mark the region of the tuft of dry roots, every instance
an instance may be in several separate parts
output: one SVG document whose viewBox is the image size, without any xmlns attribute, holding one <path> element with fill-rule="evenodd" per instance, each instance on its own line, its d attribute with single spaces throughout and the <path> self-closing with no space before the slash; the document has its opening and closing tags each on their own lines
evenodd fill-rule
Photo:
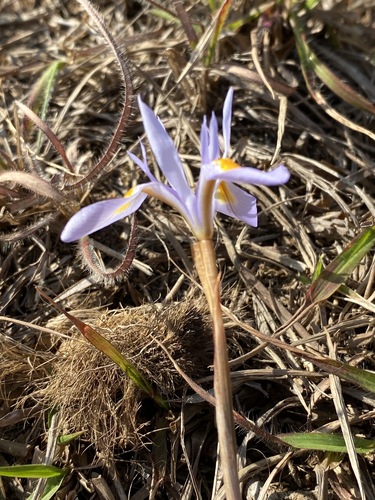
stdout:
<svg viewBox="0 0 375 500">
<path fill-rule="evenodd" d="M 116 446 L 125 447 L 135 447 L 141 443 L 141 435 L 145 433 L 149 421 L 155 416 L 156 408 L 146 402 L 146 397 L 124 373 L 102 353 L 74 333 L 72 337 L 63 341 L 55 357 L 49 383 L 41 393 L 45 404 L 58 408 L 63 428 L 67 432 L 85 431 L 85 437 L 101 452 L 102 456 L 110 456 Z M 212 363 L 212 340 L 210 316 L 206 307 L 195 302 L 182 302 L 159 307 L 150 305 L 101 313 L 90 324 L 116 347 L 143 375 L 160 393 L 166 395 L 169 399 L 175 397 L 175 391 L 183 383 L 171 361 L 155 339 L 161 343 L 186 374 L 195 378 L 207 373 L 207 366 Z M 60 333 L 65 333 L 71 327 L 62 319 L 59 327 Z M 56 331 L 56 319 L 54 327 Z"/>
</svg>

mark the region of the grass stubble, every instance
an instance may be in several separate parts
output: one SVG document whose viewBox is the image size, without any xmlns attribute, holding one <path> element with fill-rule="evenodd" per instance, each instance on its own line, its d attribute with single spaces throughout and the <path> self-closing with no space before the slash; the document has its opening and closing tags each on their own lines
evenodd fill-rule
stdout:
<svg viewBox="0 0 375 500">
<path fill-rule="evenodd" d="M 163 344 L 183 370 L 208 391 L 212 386 L 209 319 L 190 259 L 188 234 L 181 219 L 152 200 L 138 213 L 137 261 L 127 281 L 99 282 L 84 269 L 73 246 L 61 244 L 58 237 L 68 214 L 79 205 L 124 193 L 140 174 L 126 156 L 126 149 L 135 150 L 142 128 L 136 108 L 108 172 L 81 189 L 63 214 L 52 200 L 8 182 L 1 186 L 1 243 L 0 465 L 42 462 L 48 434 L 47 412 L 56 407 L 60 434 L 84 431 L 80 437 L 55 449 L 54 465 L 73 468 L 55 498 L 149 498 L 212 498 L 223 498 L 213 409 L 186 386 L 156 339 Z M 374 213 L 374 145 L 370 138 L 336 122 L 307 93 L 285 8 L 276 13 L 268 33 L 249 14 L 254 3 L 233 2 L 226 29 L 221 34 L 214 61 L 206 69 L 202 52 L 193 51 L 183 26 L 155 14 L 147 3 L 113 1 L 96 3 L 127 59 L 134 86 L 162 118 L 174 140 L 193 180 L 199 167 L 198 136 L 202 116 L 214 109 L 218 115 L 228 86 L 235 86 L 232 156 L 239 163 L 268 168 L 277 148 L 277 161 L 284 161 L 292 173 L 292 181 L 278 189 L 253 188 L 261 212 L 259 227 L 254 230 L 222 217 L 218 218 L 216 248 L 222 277 L 223 305 L 253 328 L 270 335 L 301 305 L 306 289 L 300 277 L 310 278 L 320 258 L 328 264 Z M 122 88 L 114 60 L 75 2 L 43 2 L 4 2 L 1 8 L 0 53 L 1 110 L 0 163 L 2 171 L 37 172 L 52 185 L 62 174 L 72 182 L 85 176 L 105 148 L 117 121 Z M 232 324 L 227 332 L 230 351 L 235 410 L 272 434 L 291 431 L 340 430 L 333 399 L 338 397 L 327 375 L 292 354 L 264 343 Z M 273 442 L 256 438 L 253 432 L 237 428 L 239 474 L 245 498 L 359 498 L 358 487 L 346 456 L 283 450 Z M 364 40 L 374 40 L 375 9 L 369 3 L 346 1 L 313 9 L 305 29 L 312 47 L 336 73 L 374 102 L 370 81 L 374 54 Z M 296 342 L 312 353 L 326 354 L 359 367 L 373 369 L 373 312 L 336 294 L 281 336 L 286 343 Z M 106 335 L 170 401 L 170 412 L 162 413 L 127 381 L 111 362 L 98 353 L 37 296 L 35 284 L 49 290 L 68 309 Z M 31 87 L 44 69 L 58 58 L 66 63 L 58 76 L 46 121 L 65 147 L 75 172 L 68 172 L 46 139 L 37 155 L 33 154 L 33 134 L 25 142 L 21 135 L 21 119 L 14 106 L 14 100 L 26 102 Z M 371 419 L 375 401 L 371 395 L 342 382 L 343 403 L 357 435 L 373 438 Z M 126 246 L 131 224 L 125 220 L 95 236 L 98 259 L 113 267 Z M 374 271 L 372 255 L 367 256 L 347 283 L 364 298 L 372 299 Z M 314 83 L 331 106 L 366 128 L 373 131 L 373 117 L 348 105 L 318 82 Z M 34 483 L 6 478 L 0 480 L 0 494 L 7 498 L 25 498 L 35 487 Z M 188 15 L 201 36 L 212 17 L 206 3 L 186 2 Z M 373 456 L 361 458 L 362 481 L 369 499 L 373 494 Z M 257 29 L 262 35 L 255 58 L 249 41 Z M 282 123 L 278 95 L 287 98 L 287 117 Z M 183 81 L 176 83 L 188 62 L 193 60 Z M 280 149 L 277 143 L 277 130 L 285 126 Z M 241 28 L 233 31 L 230 23 L 243 20 Z M 277 93 L 275 100 L 263 80 Z M 255 67 L 262 63 L 263 79 Z"/>
</svg>

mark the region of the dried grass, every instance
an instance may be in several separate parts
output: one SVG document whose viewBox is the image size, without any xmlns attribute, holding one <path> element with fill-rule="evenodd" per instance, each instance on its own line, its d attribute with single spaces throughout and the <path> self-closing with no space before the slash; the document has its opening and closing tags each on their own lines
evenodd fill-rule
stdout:
<svg viewBox="0 0 375 500">
<path fill-rule="evenodd" d="M 85 429 L 84 438 L 105 457 L 113 456 L 115 447 L 134 447 L 141 443 L 145 428 L 150 429 L 151 424 L 148 419 L 154 420 L 157 410 L 149 398 L 144 404 L 145 396 L 125 374 L 105 356 L 76 334 L 72 338 L 63 340 L 53 360 L 48 384 L 41 394 L 45 406 L 58 408 L 62 420 L 61 425 L 68 432 L 78 432 Z M 96 320 L 90 312 L 90 324 L 109 341 L 132 363 L 160 394 L 171 400 L 176 398 L 176 390 L 182 386 L 182 380 L 164 351 L 157 342 L 161 342 L 184 372 L 190 376 L 198 377 L 206 374 L 212 359 L 212 339 L 209 315 L 205 306 L 194 300 L 161 307 L 149 305 L 123 310 L 101 312 Z M 69 323 L 60 319 L 60 323 L 52 322 L 57 332 L 68 334 L 71 328 Z M 147 403 L 149 408 L 141 411 Z"/>
<path fill-rule="evenodd" d="M 210 336 L 189 336 L 167 341 L 171 325 L 190 310 L 191 290 L 196 294 L 196 277 L 190 258 L 190 237 L 181 218 L 154 200 L 147 202 L 138 213 L 139 238 L 136 265 L 127 283 L 97 284 L 82 266 L 74 247 L 60 243 L 59 234 L 70 213 L 89 202 L 119 195 L 140 179 L 140 171 L 129 161 L 125 150 L 138 151 L 138 137 L 144 132 L 135 106 L 130 125 L 106 175 L 68 198 L 63 211 L 51 200 L 8 181 L 1 186 L 0 349 L 0 465 L 30 463 L 43 459 L 48 434 L 47 421 L 39 403 L 58 406 L 62 430 L 84 430 L 85 435 L 57 451 L 53 464 L 72 468 L 56 498 L 101 498 L 100 490 L 122 498 L 224 498 L 217 461 L 217 446 L 213 409 L 187 388 L 150 335 L 160 339 L 183 369 L 208 390 L 213 387 L 209 371 Z M 233 2 L 229 23 L 244 22 L 237 30 L 227 27 L 221 35 L 215 61 L 208 70 L 202 63 L 204 46 L 193 52 L 182 25 L 156 15 L 147 2 L 96 1 L 108 27 L 126 53 L 136 89 L 159 114 L 175 141 L 192 182 L 197 176 L 199 131 L 202 116 L 214 110 L 219 114 L 228 85 L 235 85 L 232 138 L 232 158 L 240 163 L 268 169 L 278 146 L 277 128 L 285 128 L 276 162 L 282 160 L 292 172 L 292 180 L 282 188 L 252 188 L 259 201 L 260 223 L 254 230 L 219 215 L 216 246 L 224 291 L 223 303 L 233 320 L 239 318 L 230 343 L 235 409 L 272 434 L 291 431 L 341 431 L 335 405 L 340 398 L 327 376 L 293 354 L 263 343 L 240 326 L 249 327 L 271 336 L 301 306 L 306 288 L 302 279 L 311 277 L 319 259 L 328 264 L 375 214 L 373 177 L 375 146 L 370 137 L 343 126 L 326 113 L 309 95 L 302 74 L 285 6 L 273 12 L 269 30 L 261 28 L 256 52 L 249 39 L 259 28 L 255 8 L 265 9 L 265 2 Z M 118 120 L 120 81 L 114 60 L 75 2 L 4 1 L 0 11 L 0 168 L 6 171 L 37 172 L 52 185 L 65 173 L 69 184 L 89 172 L 102 152 Z M 346 455 L 329 463 L 322 453 L 285 452 L 269 440 L 256 440 L 253 432 L 238 429 L 238 454 L 244 498 L 361 498 Z M 373 2 L 340 1 L 320 3 L 305 23 L 304 30 L 315 51 L 341 78 L 368 99 L 373 101 L 373 39 L 375 16 Z M 374 316 L 371 304 L 351 302 L 338 293 L 282 335 L 282 340 L 365 369 L 374 370 Z M 100 326 L 174 404 L 168 416 L 148 404 L 121 373 L 59 320 L 35 292 L 35 283 L 44 287 L 79 318 Z M 57 79 L 47 121 L 64 146 L 76 172 L 70 174 L 46 139 L 39 154 L 35 154 L 36 131 L 24 143 L 14 100 L 26 102 L 33 83 L 56 57 L 67 63 Z M 349 415 L 353 433 L 373 438 L 374 396 L 342 382 L 343 408 Z M 99 258 L 111 267 L 118 264 L 129 234 L 129 221 L 123 221 L 94 236 Z M 314 89 L 322 93 L 329 106 L 373 132 L 373 115 L 349 106 L 316 79 Z M 374 259 L 369 253 L 346 283 L 362 297 L 373 301 Z M 212 17 L 205 2 L 184 2 L 200 40 L 209 31 Z M 27 482 L 0 479 L 0 497 L 27 499 Z M 375 498 L 373 456 L 360 459 L 363 484 L 368 498 Z M 143 336 L 118 321 L 122 315 L 131 323 L 146 323 Z M 281 124 L 279 95 L 287 97 L 286 121 Z M 207 333 L 204 307 L 193 302 Z M 252 58 L 255 51 L 264 73 L 261 77 Z M 264 79 L 277 95 L 273 100 Z M 186 339 L 191 347 L 179 348 Z M 73 339 L 62 339 L 62 331 Z"/>
</svg>

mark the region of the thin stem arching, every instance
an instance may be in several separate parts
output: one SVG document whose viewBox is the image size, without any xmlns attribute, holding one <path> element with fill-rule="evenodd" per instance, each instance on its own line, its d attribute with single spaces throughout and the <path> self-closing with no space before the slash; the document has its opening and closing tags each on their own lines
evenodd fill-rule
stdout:
<svg viewBox="0 0 375 500">
<path fill-rule="evenodd" d="M 101 17 L 97 11 L 88 0 L 78 0 L 87 12 L 114 55 L 119 66 L 121 78 L 124 86 L 123 99 L 123 105 L 120 113 L 120 117 L 115 130 L 103 155 L 99 161 L 85 177 L 76 183 L 66 185 L 65 188 L 69 190 L 79 188 L 86 184 L 99 175 L 106 167 L 114 156 L 123 133 L 128 123 L 132 109 L 133 89 L 132 81 L 130 73 L 125 61 L 122 56 L 116 41 L 108 31 Z"/>
<path fill-rule="evenodd" d="M 127 248 L 122 261 L 115 269 L 105 269 L 101 264 L 95 253 L 91 240 L 87 235 L 79 240 L 80 251 L 85 264 L 91 272 L 102 280 L 106 281 L 123 280 L 127 278 L 133 261 L 135 257 L 137 244 L 138 240 L 136 219 L 133 219 L 131 226 Z"/>
</svg>

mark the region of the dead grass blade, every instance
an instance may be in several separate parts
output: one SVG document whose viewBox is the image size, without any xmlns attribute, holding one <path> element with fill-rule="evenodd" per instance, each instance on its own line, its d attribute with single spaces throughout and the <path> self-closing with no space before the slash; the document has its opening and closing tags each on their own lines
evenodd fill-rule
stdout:
<svg viewBox="0 0 375 500">
<path fill-rule="evenodd" d="M 297 16 L 292 12 L 290 18 L 296 38 L 298 51 L 300 56 L 301 66 L 307 88 L 314 99 L 328 115 L 351 129 L 366 135 L 375 141 L 375 134 L 370 130 L 355 123 L 347 118 L 342 114 L 332 108 L 319 90 L 315 88 L 314 84 L 315 74 L 332 90 L 349 103 L 368 112 L 375 113 L 375 106 L 371 103 L 353 91 L 333 74 L 327 67 L 322 64 L 304 40 L 302 32 Z"/>
<path fill-rule="evenodd" d="M 340 424 L 352 468 L 357 481 L 358 488 L 359 488 L 362 500 L 366 500 L 366 497 L 363 485 L 363 480 L 361 472 L 357 453 L 355 447 L 352 430 L 351 430 L 341 388 L 341 380 L 336 376 L 331 374 L 329 375 L 331 386 L 331 390 L 337 414 Z M 336 359 L 336 350 L 329 336 L 327 336 L 327 340 L 330 352 L 330 356 Z"/>
<path fill-rule="evenodd" d="M 74 169 L 70 161 L 67 156 L 64 148 L 61 143 L 57 137 L 47 125 L 29 108 L 21 102 L 14 103 L 19 107 L 30 120 L 34 122 L 37 126 L 48 138 L 51 142 L 53 146 L 60 155 L 70 172 L 74 172 Z"/>
<path fill-rule="evenodd" d="M 11 182 L 22 186 L 31 191 L 44 197 L 51 198 L 57 203 L 61 203 L 64 198 L 62 194 L 52 187 L 51 183 L 39 178 L 32 174 L 26 172 L 12 171 L 0 172 L 0 182 Z"/>
</svg>

